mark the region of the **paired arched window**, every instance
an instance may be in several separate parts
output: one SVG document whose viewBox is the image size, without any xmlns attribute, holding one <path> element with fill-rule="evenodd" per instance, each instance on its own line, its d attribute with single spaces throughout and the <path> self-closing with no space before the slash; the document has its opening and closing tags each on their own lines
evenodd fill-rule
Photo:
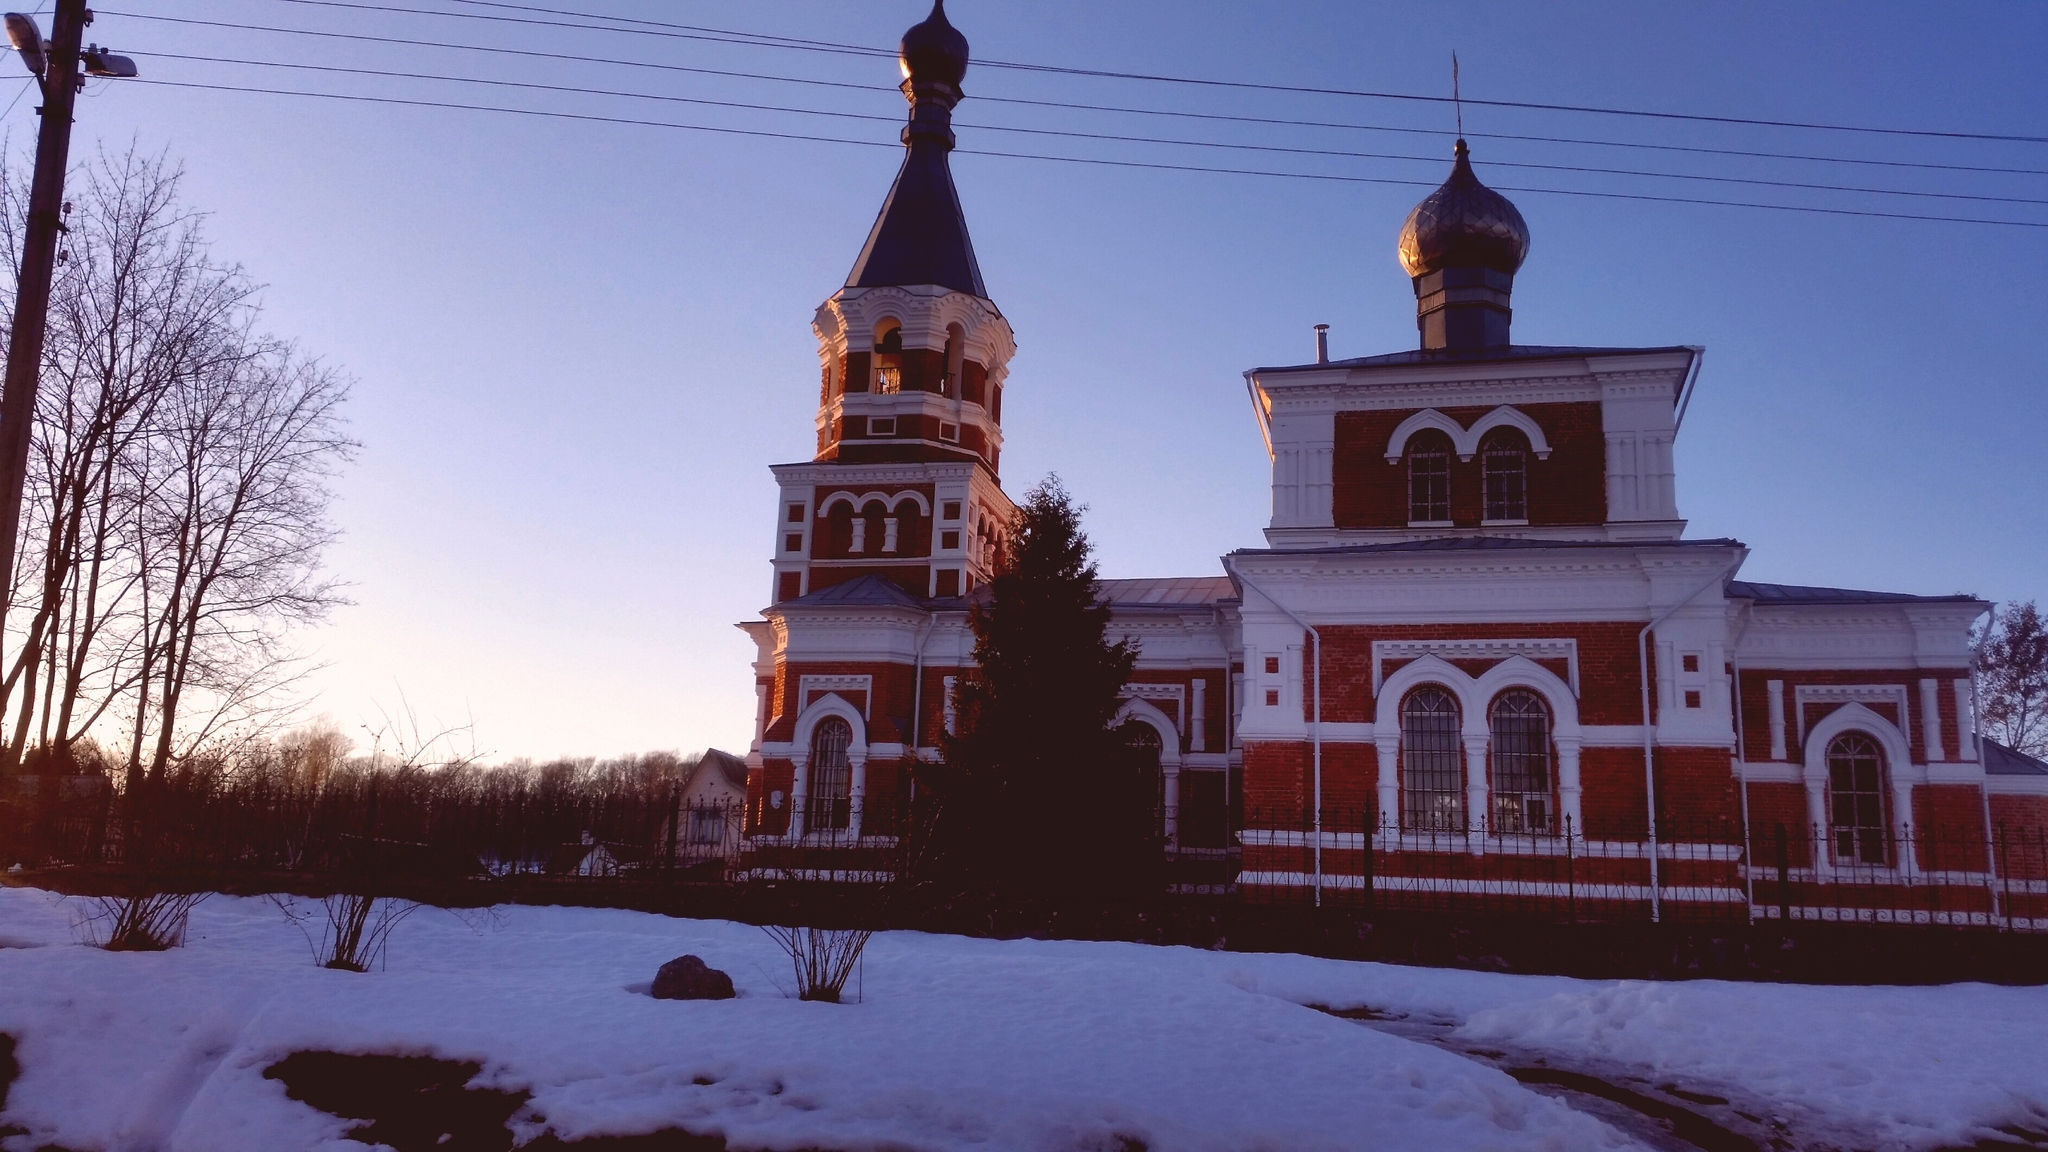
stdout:
<svg viewBox="0 0 2048 1152">
<path fill-rule="evenodd" d="M 1547 705 L 1535 692 L 1513 689 L 1500 696 L 1490 708 L 1489 765 L 1492 831 L 1507 833 L 1556 834 L 1553 782 L 1552 720 Z M 1400 714 L 1402 730 L 1402 830 L 1421 832 L 1460 832 L 1466 830 L 1461 726 L 1457 702 L 1448 690 L 1431 684 L 1417 689 L 1405 699 Z"/>
<path fill-rule="evenodd" d="M 1427 685 L 1410 694 L 1402 707 L 1402 828 L 1406 831 L 1433 832 L 1456 832 L 1464 830 L 1460 727 L 1456 703 L 1446 690 Z"/>
<path fill-rule="evenodd" d="M 843 718 L 832 716 L 821 721 L 814 730 L 811 742 L 808 797 L 806 803 L 805 826 L 808 831 L 836 831 L 848 829 L 850 820 L 851 767 L 848 752 L 852 740 L 852 728 Z"/>
<path fill-rule="evenodd" d="M 1846 732 L 1832 739 L 1826 753 L 1830 795 L 1830 830 L 1836 864 L 1886 865 L 1889 861 L 1889 836 L 1886 814 L 1883 757 L 1875 740 L 1860 732 Z"/>
<path fill-rule="evenodd" d="M 1490 768 L 1493 802 L 1493 829 L 1510 833 L 1551 833 L 1551 726 L 1548 711 L 1535 693 L 1514 690 L 1501 696 L 1493 705 L 1491 717 Z"/>
<path fill-rule="evenodd" d="M 1483 517 L 1485 521 L 1523 521 L 1527 519 L 1527 445 L 1519 432 L 1500 430 L 1489 435 L 1482 449 L 1483 489 L 1484 504 Z"/>
<path fill-rule="evenodd" d="M 1411 523 L 1450 522 L 1450 463 L 1452 447 L 1448 438 L 1440 432 L 1431 431 L 1410 438 L 1408 451 L 1409 519 Z"/>
</svg>

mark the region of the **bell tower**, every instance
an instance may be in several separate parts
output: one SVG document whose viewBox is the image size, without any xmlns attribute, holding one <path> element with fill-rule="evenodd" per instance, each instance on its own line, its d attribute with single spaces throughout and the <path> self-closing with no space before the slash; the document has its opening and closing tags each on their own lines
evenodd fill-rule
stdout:
<svg viewBox="0 0 2048 1152">
<path fill-rule="evenodd" d="M 819 343 L 821 374 L 814 461 L 773 468 L 783 492 L 777 516 L 774 599 L 781 603 L 875 574 L 917 597 L 961 596 L 990 575 L 1012 505 L 999 484 L 1002 394 L 1014 340 L 1007 322 L 987 295 L 948 162 L 955 140 L 951 121 L 969 61 L 967 40 L 947 21 L 939 0 L 928 17 L 905 33 L 898 51 L 910 116 L 900 135 L 906 150 L 902 166 L 844 286 L 818 307 L 812 326 Z"/>
</svg>

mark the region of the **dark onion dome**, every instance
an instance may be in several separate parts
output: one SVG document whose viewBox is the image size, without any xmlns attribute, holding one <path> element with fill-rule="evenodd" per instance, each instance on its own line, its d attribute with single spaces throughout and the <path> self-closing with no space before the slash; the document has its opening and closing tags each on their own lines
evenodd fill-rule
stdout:
<svg viewBox="0 0 2048 1152">
<path fill-rule="evenodd" d="M 1484 186 L 1471 169 L 1465 140 L 1456 141 L 1454 168 L 1449 178 L 1411 211 L 1399 235 L 1398 254 L 1401 263 L 1412 278 L 1450 267 L 1487 268 L 1513 275 L 1525 260 L 1530 246 L 1530 233 L 1520 213 L 1509 200 Z"/>
<path fill-rule="evenodd" d="M 965 37 L 948 22 L 943 11 L 943 0 L 935 0 L 934 8 L 927 19 L 909 29 L 902 38 L 899 49 L 899 59 L 903 75 L 908 80 L 944 83 L 957 88 L 964 77 L 969 61 L 969 47 Z"/>
</svg>

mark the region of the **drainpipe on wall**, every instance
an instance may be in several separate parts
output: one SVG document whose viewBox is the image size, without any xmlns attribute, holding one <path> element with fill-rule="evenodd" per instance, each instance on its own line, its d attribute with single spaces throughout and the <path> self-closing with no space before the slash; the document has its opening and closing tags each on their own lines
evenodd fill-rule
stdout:
<svg viewBox="0 0 2048 1152">
<path fill-rule="evenodd" d="M 922 763 L 921 751 L 921 719 L 922 677 L 925 644 L 937 621 L 935 612 L 929 618 L 920 632 L 915 652 L 913 710 L 910 722 L 911 730 L 909 751 L 913 766 L 910 777 L 910 799 L 915 800 L 916 773 L 914 765 Z"/>
<path fill-rule="evenodd" d="M 1651 705 L 1647 639 L 1652 631 L 1709 588 L 1730 578 L 1746 558 L 1745 554 L 1675 603 L 1662 614 L 1652 619 L 1638 634 L 1645 769 L 1650 902 L 1653 923 L 1661 920 L 1661 908 L 1653 751 L 1654 727 L 1651 722 Z"/>
<path fill-rule="evenodd" d="M 1995 925 L 2000 920 L 2002 913 L 1994 831 L 1989 794 L 1989 778 L 1980 771 L 1984 761 L 1984 739 L 1981 722 L 1983 706 L 1979 674 L 1980 660 L 1977 646 L 1973 646 L 1971 654 L 1972 727 L 1974 732 L 1981 778 L 1980 791 L 1983 809 L 1987 871 L 1987 889 L 1990 897 L 1991 923 Z M 1989 606 L 1985 637 L 1987 642 L 1998 618 L 1996 603 Z"/>
<path fill-rule="evenodd" d="M 1312 768 L 1313 786 L 1312 813 L 1313 845 L 1313 886 L 1315 906 L 1320 907 L 1322 886 L 1322 764 L 1320 662 L 1320 637 L 1316 629 L 1265 590 L 1254 583 L 1237 570 L 1229 557 L 1225 555 L 1224 562 L 1227 572 L 1244 585 L 1258 592 L 1309 634 L 1312 644 Z M 1371 851 L 1370 839 L 1365 850 Z"/>
</svg>

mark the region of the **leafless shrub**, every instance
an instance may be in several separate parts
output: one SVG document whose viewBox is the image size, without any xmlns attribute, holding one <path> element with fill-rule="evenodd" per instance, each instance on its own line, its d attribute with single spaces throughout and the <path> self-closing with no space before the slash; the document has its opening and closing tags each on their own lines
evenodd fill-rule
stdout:
<svg viewBox="0 0 2048 1152">
<path fill-rule="evenodd" d="M 843 990 L 859 964 L 865 947 L 874 932 L 867 929 L 830 929 L 799 926 L 764 926 L 763 931 L 782 949 L 792 962 L 799 1000 L 833 1003 L 841 1002 Z"/>
<path fill-rule="evenodd" d="M 95 897 L 79 926 L 89 943 L 109 951 L 163 951 L 183 945 L 191 909 L 206 898 L 206 893 L 150 893 L 125 897 Z"/>
<path fill-rule="evenodd" d="M 371 965 L 382 962 L 392 929 L 422 906 L 414 902 L 355 894 L 337 894 L 324 898 L 327 926 L 320 948 L 316 952 L 316 960 L 325 968 L 366 973 Z"/>
</svg>

